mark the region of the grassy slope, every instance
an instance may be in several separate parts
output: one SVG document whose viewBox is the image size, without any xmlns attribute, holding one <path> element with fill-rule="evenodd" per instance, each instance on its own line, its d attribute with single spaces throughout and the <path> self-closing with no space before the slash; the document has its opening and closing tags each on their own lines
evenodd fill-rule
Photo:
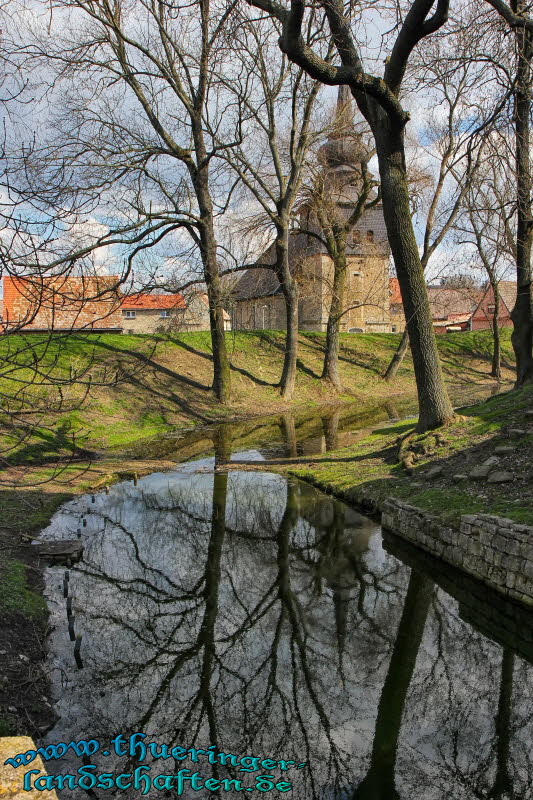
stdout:
<svg viewBox="0 0 533 800">
<path fill-rule="evenodd" d="M 375 430 L 367 437 L 352 446 L 311 459 L 300 467 L 291 466 L 286 470 L 350 501 L 378 510 L 386 496 L 407 499 L 414 505 L 427 510 L 453 524 L 464 514 L 480 512 L 502 516 L 533 526 L 533 430 L 530 419 L 525 417 L 525 410 L 533 408 L 533 387 L 496 396 L 483 403 L 461 410 L 461 415 L 454 424 L 438 432 L 412 436 L 402 443 L 416 453 L 413 474 L 409 476 L 400 461 L 399 440 L 414 431 L 414 421 L 402 422 Z M 491 484 L 481 481 L 453 482 L 453 475 L 466 473 L 494 453 L 494 447 L 499 444 L 514 445 L 516 449 L 513 454 L 502 458 L 500 468 L 515 474 L 513 483 Z M 423 479 L 429 464 L 443 464 L 444 475 L 430 481 Z M 525 435 L 509 434 L 515 427 L 527 431 Z"/>
<path fill-rule="evenodd" d="M 123 450 L 135 448 L 141 458 L 150 458 L 150 451 L 142 443 L 149 437 L 168 431 L 170 427 L 193 428 L 198 424 L 285 410 L 289 404 L 281 402 L 275 384 L 281 372 L 283 335 L 278 332 L 241 333 L 227 335 L 232 366 L 234 404 L 229 409 L 218 406 L 208 388 L 211 372 L 209 335 L 202 333 L 163 337 L 115 335 L 59 337 L 51 342 L 35 336 L 0 339 L 0 358 L 9 350 L 10 359 L 17 350 L 19 363 L 37 351 L 44 373 L 48 364 L 56 378 L 89 367 L 93 384 L 79 409 L 67 411 L 65 406 L 75 406 L 87 389 L 82 385 L 64 388 L 65 407 L 58 414 L 42 413 L 33 417 L 42 427 L 9 454 L 12 462 L 22 465 L 19 476 L 8 474 L 5 487 L 0 492 L 1 526 L 14 530 L 31 531 L 45 526 L 54 510 L 73 493 L 88 490 L 105 478 L 125 469 L 148 472 L 151 464 L 125 464 Z M 404 361 L 397 379 L 390 387 L 379 377 L 400 339 L 394 334 L 342 335 L 341 371 L 346 390 L 342 397 L 332 395 L 329 387 L 319 380 L 324 342 L 324 334 L 301 334 L 298 375 L 294 406 L 312 407 L 330 403 L 356 401 L 357 414 L 389 398 L 415 398 L 411 359 Z M 455 403 L 465 402 L 494 382 L 489 376 L 491 341 L 489 331 L 438 337 L 446 380 Z M 71 451 L 73 438 L 76 443 L 107 454 L 107 462 L 66 466 L 60 474 L 52 467 L 37 466 Z M 57 387 L 44 384 L 31 386 L 23 396 L 26 410 L 57 399 Z M 0 377 L 0 392 L 13 398 L 20 385 L 18 381 L 32 376 L 29 367 Z M 350 483 L 353 468 L 341 462 L 332 478 L 343 488 Z M 511 365 L 511 350 L 508 329 L 503 334 L 503 358 L 508 369 Z M 11 447 L 16 440 L 5 426 L 0 445 Z M 189 456 L 196 455 L 193 445 Z M 377 467 L 369 463 L 368 471 Z"/>
<path fill-rule="evenodd" d="M 0 372 L 0 392 L 9 397 L 19 396 L 25 409 L 45 407 L 58 401 L 58 389 L 47 380 L 34 383 L 20 395 L 16 395 L 22 383 L 32 377 L 31 362 L 35 350 L 42 373 L 50 372 L 56 378 L 68 378 L 70 369 L 88 372 L 78 384 L 64 387 L 64 404 L 59 412 L 27 416 L 28 423 L 39 422 L 42 426 L 29 439 L 15 448 L 17 463 L 38 463 L 57 454 L 71 452 L 73 441 L 92 450 L 120 449 L 140 439 L 164 432 L 175 426 L 182 427 L 286 409 L 289 404 L 281 402 L 276 386 L 282 367 L 283 335 L 278 331 L 228 333 L 227 337 L 232 367 L 233 405 L 229 408 L 218 405 L 209 389 L 211 378 L 211 355 L 209 335 L 205 333 L 181 334 L 168 337 L 113 335 L 58 337 L 50 342 L 44 337 L 12 337 L 0 343 L 0 359 L 9 351 L 9 358 L 28 364 L 28 368 Z M 320 380 L 324 342 L 324 334 L 301 333 L 297 382 L 293 406 L 308 406 L 354 401 L 370 402 L 393 396 L 414 396 L 414 386 L 411 361 L 407 358 L 393 385 L 384 384 L 380 377 L 400 338 L 394 334 L 342 335 L 341 372 L 346 392 L 341 396 L 333 395 L 329 386 Z M 458 402 L 470 391 L 489 382 L 490 332 L 438 337 L 444 369 L 453 399 Z M 16 433 L 4 427 L 3 447 L 16 445 Z M 504 334 L 503 362 L 510 366 L 511 352 L 507 330 Z"/>
</svg>

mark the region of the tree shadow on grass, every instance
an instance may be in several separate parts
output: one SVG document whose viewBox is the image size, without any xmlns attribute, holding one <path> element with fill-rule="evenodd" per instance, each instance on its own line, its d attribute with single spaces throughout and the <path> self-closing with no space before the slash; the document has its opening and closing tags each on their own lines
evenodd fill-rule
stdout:
<svg viewBox="0 0 533 800">
<path fill-rule="evenodd" d="M 265 386 L 275 387 L 279 385 L 279 383 L 274 383 L 266 381 L 253 375 L 252 373 L 245 369 L 232 364 L 230 360 L 230 369 L 235 372 L 237 372 L 248 378 L 257 384 Z M 200 350 L 198 350 L 190 345 L 178 339 L 168 338 L 172 343 L 186 350 L 191 353 L 203 358 L 211 362 L 213 361 L 213 356 Z"/>
<path fill-rule="evenodd" d="M 160 364 L 144 354 L 137 351 L 126 348 L 122 348 L 100 341 L 95 343 L 100 347 L 118 354 L 127 355 L 158 372 L 180 382 L 184 383 L 192 388 L 207 392 L 211 390 L 211 386 L 205 385 L 193 379 L 187 377 L 170 369 Z M 187 346 L 184 349 L 188 349 L 197 354 L 206 357 L 212 361 L 212 357 L 208 356 Z M 184 345 L 180 342 L 175 342 L 181 346 Z"/>
<path fill-rule="evenodd" d="M 341 340 L 338 358 L 340 362 L 346 363 L 352 366 L 356 366 L 374 373 L 381 376 L 384 369 L 381 359 L 379 357 L 368 354 L 365 361 L 359 353 L 357 358 L 353 355 L 351 347 Z M 306 346 L 316 351 L 323 357 L 324 353 L 324 347 L 320 346 L 316 339 L 312 334 L 300 331 L 300 335 L 307 340 Z M 348 353 L 351 355 L 343 355 L 343 351 Z"/>
<path fill-rule="evenodd" d="M 77 442 L 70 423 L 66 421 L 61 423 L 52 429 L 30 424 L 28 426 L 28 438 L 26 442 L 21 443 L 13 453 L 4 456 L 6 464 L 14 466 L 38 464 L 43 462 L 52 457 L 56 458 L 63 453 L 65 459 L 74 458 L 94 458 L 94 452 L 85 448 Z M 4 423 L 7 432 L 11 428 L 20 435 L 20 430 L 15 431 L 14 427 Z"/>
<path fill-rule="evenodd" d="M 273 348 L 279 351 L 284 355 L 285 351 L 285 346 L 283 342 L 279 342 L 267 333 L 263 331 L 256 331 L 260 340 L 268 344 Z M 303 363 L 300 358 L 296 358 L 296 363 L 297 369 L 312 378 L 320 380 L 321 376 Z M 298 335 L 302 336 L 301 331 Z"/>
</svg>

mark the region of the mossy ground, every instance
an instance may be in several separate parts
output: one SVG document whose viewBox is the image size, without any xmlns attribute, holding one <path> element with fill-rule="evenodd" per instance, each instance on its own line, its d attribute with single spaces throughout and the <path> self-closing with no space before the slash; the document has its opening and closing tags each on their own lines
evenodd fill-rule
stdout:
<svg viewBox="0 0 533 800">
<path fill-rule="evenodd" d="M 19 561 L 11 560 L 0 567 L 0 614 L 20 613 L 31 618 L 40 618 L 45 612 L 45 603 L 41 595 L 33 591 L 28 585 L 26 575 L 26 566 Z"/>
<path fill-rule="evenodd" d="M 533 408 L 533 386 L 495 396 L 480 404 L 461 409 L 457 420 L 446 428 L 423 434 L 414 434 L 416 420 L 380 427 L 352 446 L 317 457 L 307 459 L 301 466 L 290 465 L 283 469 L 347 500 L 369 508 L 379 509 L 385 497 L 405 499 L 451 523 L 457 523 L 461 515 L 481 512 L 503 516 L 533 526 L 533 421 L 525 417 L 525 410 Z M 516 449 L 511 455 L 501 457 L 500 469 L 515 472 L 513 483 L 490 484 L 485 481 L 454 482 L 453 475 L 468 474 L 473 467 L 492 455 L 496 446 L 501 444 L 512 445 Z M 414 458 L 411 469 L 405 469 L 400 450 L 402 439 L 404 448 L 406 440 Z M 443 474 L 432 480 L 425 480 L 425 473 L 432 464 L 443 465 Z M 514 435 L 508 432 L 515 428 L 525 430 L 525 434 Z"/>
</svg>

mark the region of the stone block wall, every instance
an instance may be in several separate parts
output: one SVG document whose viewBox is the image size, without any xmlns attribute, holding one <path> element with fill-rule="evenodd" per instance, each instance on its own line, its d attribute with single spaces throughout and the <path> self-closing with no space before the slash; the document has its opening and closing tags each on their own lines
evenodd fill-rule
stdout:
<svg viewBox="0 0 533 800">
<path fill-rule="evenodd" d="M 485 514 L 463 515 L 458 529 L 441 524 L 432 515 L 402 501 L 389 499 L 383 504 L 382 523 L 384 528 L 445 561 L 453 566 L 461 569 L 505 595 L 533 607 L 533 528 L 507 519 Z"/>
</svg>

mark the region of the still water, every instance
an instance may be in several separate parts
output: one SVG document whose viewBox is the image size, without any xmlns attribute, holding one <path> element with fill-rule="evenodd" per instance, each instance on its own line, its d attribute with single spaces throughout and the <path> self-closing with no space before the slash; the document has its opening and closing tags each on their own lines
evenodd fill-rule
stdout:
<svg viewBox="0 0 533 800">
<path fill-rule="evenodd" d="M 76 664 L 66 608 L 63 567 L 47 569 L 46 584 L 53 628 L 49 643 L 49 662 L 60 720 L 46 738 L 48 743 L 94 737 L 105 747 L 118 733 L 146 732 L 149 740 L 185 748 L 217 746 L 212 752 L 296 761 L 292 769 L 248 773 L 198 756 L 198 762 L 146 759 L 154 775 L 193 767 L 204 779 L 239 779 L 244 789 L 254 786 L 255 774 L 270 774 L 293 785 L 287 797 L 332 800 L 469 800 L 480 798 L 524 800 L 533 797 L 532 712 L 533 623 L 530 615 L 467 578 L 408 548 L 396 536 L 382 536 L 379 525 L 346 505 L 301 482 L 270 473 L 215 469 L 214 459 L 202 459 L 110 488 L 110 493 L 78 498 L 62 507 L 42 536 L 51 538 L 83 536 L 85 558 L 70 570 L 68 589 L 73 614 L 72 635 L 81 635 L 81 669 Z M 99 752 L 89 760 L 102 772 L 131 772 L 138 762 Z M 241 791 L 193 791 L 189 784 L 183 798 L 240 797 Z M 67 757 L 46 765 L 50 773 L 72 772 L 82 761 Z M 151 789 L 148 798 L 175 797 L 177 792 Z M 130 787 L 115 796 L 136 800 L 142 793 Z M 94 790 L 93 797 L 113 797 L 116 791 Z M 62 798 L 88 795 L 63 790 Z M 243 451 L 232 458 L 258 457 Z M 275 788 L 265 796 L 284 796 Z"/>
</svg>

